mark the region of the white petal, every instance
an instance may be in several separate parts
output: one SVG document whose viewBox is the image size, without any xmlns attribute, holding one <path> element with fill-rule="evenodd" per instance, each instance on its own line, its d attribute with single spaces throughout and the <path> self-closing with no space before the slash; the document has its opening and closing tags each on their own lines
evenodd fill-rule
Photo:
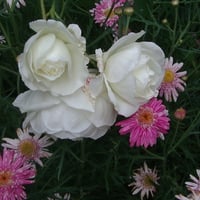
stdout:
<svg viewBox="0 0 200 200">
<path fill-rule="evenodd" d="M 117 51 L 121 49 L 119 48 L 123 48 L 133 43 L 142 36 L 145 32 L 143 30 L 137 33 L 134 33 L 132 32 L 127 35 L 122 37 L 113 44 L 112 46 L 107 52 L 105 56 L 105 60 L 107 60 L 108 56 L 114 54 L 116 50 Z"/>
<path fill-rule="evenodd" d="M 109 57 L 105 64 L 105 70 L 104 72 L 106 75 L 107 80 L 111 82 L 117 82 L 125 78 L 133 69 L 138 67 L 138 62 L 141 52 L 139 45 L 135 44 L 134 44 L 126 47 L 126 49 L 122 49 L 118 51 L 114 54 Z"/>
<path fill-rule="evenodd" d="M 114 111 L 114 108 L 110 101 L 105 97 L 98 97 L 95 103 L 95 112 L 91 114 L 89 118 L 92 123 L 97 127 L 99 127 L 107 125 L 111 126 L 115 122 L 117 115 L 116 111 Z"/>
<path fill-rule="evenodd" d="M 19 108 L 22 113 L 27 112 L 35 111 L 39 111 L 42 109 L 46 109 L 50 107 L 59 103 L 60 102 L 59 99 L 56 98 L 52 96 L 45 92 L 37 91 L 33 91 L 29 90 L 21 94 L 17 97 L 13 103 L 13 105 Z"/>
<path fill-rule="evenodd" d="M 82 89 L 77 90 L 75 93 L 71 94 L 73 95 L 64 96 L 62 97 L 61 95 L 60 99 L 70 107 L 78 109 L 86 110 L 87 111 L 94 112 L 94 107 L 92 102 L 91 102 L 89 97 L 84 93 Z"/>
<path fill-rule="evenodd" d="M 64 104 L 60 104 L 44 110 L 39 111 L 36 113 L 28 113 L 24 123 L 26 124 L 24 125 L 30 124 L 32 129 L 37 133 L 41 133 L 46 132 L 49 134 L 55 134 L 55 137 L 57 132 L 66 131 L 75 132 L 79 132 L 84 130 L 89 127 L 91 123 L 86 119 L 86 113 L 83 111 L 72 109 Z"/>
<path fill-rule="evenodd" d="M 105 82 L 107 87 L 108 93 L 110 100 L 114 105 L 115 109 L 118 113 L 118 114 L 122 115 L 126 117 L 128 117 L 134 113 L 136 112 L 139 107 L 139 105 L 133 105 L 128 102 L 123 100 L 121 97 L 116 94 L 113 93 L 113 92 L 106 82 Z"/>
</svg>

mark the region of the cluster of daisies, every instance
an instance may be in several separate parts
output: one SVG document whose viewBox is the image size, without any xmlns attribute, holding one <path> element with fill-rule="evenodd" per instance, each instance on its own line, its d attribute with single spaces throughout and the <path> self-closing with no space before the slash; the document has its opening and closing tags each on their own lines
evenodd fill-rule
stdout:
<svg viewBox="0 0 200 200">
<path fill-rule="evenodd" d="M 2 155 L 0 155 L 0 200 L 10 200 L 8 199 L 17 200 L 21 200 L 27 198 L 24 186 L 25 185 L 34 183 L 34 179 L 36 175 L 36 163 L 43 167 L 42 158 L 49 158 L 51 155 L 46 147 L 52 145 L 54 141 L 50 138 L 48 136 L 36 135 L 29 133 L 27 129 L 25 130 L 17 129 L 17 133 L 18 139 L 4 138 L 2 139 L 3 141 L 2 145 L 3 149 Z"/>
<path fill-rule="evenodd" d="M 36 171 L 37 173 L 36 167 L 36 163 L 43 168 L 42 158 L 49 158 L 52 154 L 46 149 L 56 141 L 46 135 L 36 135 L 28 131 L 28 129 L 20 130 L 22 129 L 18 128 L 17 133 L 18 138 L 14 139 L 8 138 L 3 138 L 2 146 L 3 150 L 2 155 L 0 155 L 0 200 L 20 200 L 27 199 L 27 195 L 25 191 L 25 185 L 33 184 L 35 181 Z M 59 200 L 57 199 L 70 200 L 70 194 L 66 193 L 63 197 L 59 193 L 55 193 L 53 198 L 48 197 L 47 200 Z"/>
</svg>

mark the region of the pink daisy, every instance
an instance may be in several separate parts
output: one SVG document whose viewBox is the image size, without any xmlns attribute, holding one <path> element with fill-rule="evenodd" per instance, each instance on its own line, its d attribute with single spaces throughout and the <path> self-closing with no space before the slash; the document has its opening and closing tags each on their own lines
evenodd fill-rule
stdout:
<svg viewBox="0 0 200 200">
<path fill-rule="evenodd" d="M 157 175 L 157 172 L 155 168 L 153 170 L 149 168 L 148 167 L 146 163 L 144 161 L 144 168 L 140 167 L 142 168 L 137 169 L 133 176 L 132 177 L 134 180 L 135 181 L 128 185 L 129 187 L 133 187 L 132 190 L 132 195 L 134 195 L 140 192 L 141 192 L 141 196 L 140 194 L 141 200 L 143 200 L 144 196 L 146 195 L 147 198 L 149 198 L 149 192 L 153 197 L 153 192 L 157 191 L 155 186 L 158 185 L 158 182 L 157 182 L 159 178 Z"/>
<path fill-rule="evenodd" d="M 35 173 L 36 175 L 35 167 L 29 163 L 27 163 L 25 157 L 24 157 L 13 150 L 9 150 L 5 148 L 3 151 L 3 155 L 0 155 L 0 200 L 20 200 L 27 199 L 26 196 L 24 185 L 28 184 L 32 184 L 34 181 Z"/>
<path fill-rule="evenodd" d="M 40 134 L 34 135 L 30 135 L 27 128 L 22 131 L 19 127 L 17 130 L 17 134 L 19 139 L 4 138 L 1 140 L 3 140 L 7 143 L 3 143 L 2 146 L 8 148 L 16 150 L 28 159 L 33 160 L 39 164 L 41 166 L 43 166 L 43 162 L 39 159 L 45 157 L 47 158 L 51 156 L 51 155 L 45 147 L 49 146 L 53 143 L 47 135 L 42 137 Z"/>
<path fill-rule="evenodd" d="M 94 17 L 95 23 L 100 24 L 100 26 L 113 27 L 115 25 L 119 18 L 119 16 L 114 13 L 115 9 L 119 7 L 122 7 L 126 1 L 127 0 L 101 0 L 100 3 L 95 3 L 95 5 L 96 7 L 90 10 L 91 15 Z"/>
<path fill-rule="evenodd" d="M 166 100 L 167 101 L 171 102 L 172 100 L 173 99 L 176 103 L 178 96 L 178 92 L 180 91 L 184 91 L 184 86 L 185 88 L 186 84 L 181 78 L 187 74 L 187 72 L 186 71 L 180 72 L 176 72 L 178 71 L 182 68 L 183 64 L 184 63 L 174 63 L 173 65 L 173 58 L 171 57 L 168 59 L 167 57 L 166 59 L 164 67 L 165 69 L 165 75 L 162 83 L 160 89 L 159 94 L 161 97 L 164 96 Z"/>
<path fill-rule="evenodd" d="M 168 111 L 167 111 L 165 106 L 162 104 L 162 100 L 159 100 L 153 97 L 150 101 L 140 107 L 137 112 L 133 114 L 133 115 L 126 119 L 116 123 L 116 126 L 121 126 L 121 128 L 119 131 L 120 134 L 123 135 L 130 133 L 130 137 L 129 141 L 131 147 L 136 146 L 144 146 L 146 149 L 149 145 L 152 146 L 155 144 L 158 137 L 164 138 L 162 134 L 166 134 L 169 129 L 169 122 Z"/>
</svg>

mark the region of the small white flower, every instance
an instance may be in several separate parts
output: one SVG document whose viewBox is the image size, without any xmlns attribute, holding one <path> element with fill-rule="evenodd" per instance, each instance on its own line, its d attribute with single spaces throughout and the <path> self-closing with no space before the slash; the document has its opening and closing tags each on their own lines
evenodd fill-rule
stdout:
<svg viewBox="0 0 200 200">
<path fill-rule="evenodd" d="M 5 37 L 1 35 L 0 36 L 0 44 L 2 44 L 6 42 L 5 39 Z"/>
<path fill-rule="evenodd" d="M 48 197 L 47 199 L 50 200 L 70 200 L 71 195 L 68 193 L 67 193 L 62 197 L 59 193 L 55 193 L 53 198 Z"/>
<path fill-rule="evenodd" d="M 26 4 L 24 0 L 6 0 L 9 6 L 12 7 L 13 4 L 16 4 L 16 7 L 19 8 L 20 8 L 21 5 L 26 6 Z"/>
</svg>

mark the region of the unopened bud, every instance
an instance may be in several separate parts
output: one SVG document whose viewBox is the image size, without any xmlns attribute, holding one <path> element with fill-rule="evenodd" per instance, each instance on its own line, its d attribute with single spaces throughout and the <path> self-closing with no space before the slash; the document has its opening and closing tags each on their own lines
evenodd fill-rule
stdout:
<svg viewBox="0 0 200 200">
<path fill-rule="evenodd" d="M 124 12 L 127 16 L 131 16 L 132 15 L 134 11 L 133 7 L 126 7 L 124 8 Z"/>
<path fill-rule="evenodd" d="M 115 7 L 114 13 L 117 15 L 122 15 L 122 11 L 123 12 L 121 7 L 117 7 L 116 9 Z"/>
<path fill-rule="evenodd" d="M 175 6 L 179 5 L 179 0 L 172 0 L 171 3 L 174 7 Z"/>
<path fill-rule="evenodd" d="M 186 114 L 186 110 L 185 109 L 181 107 L 182 108 L 178 108 L 175 112 L 174 115 L 176 119 L 181 120 L 183 120 L 185 118 Z"/>
<path fill-rule="evenodd" d="M 167 24 L 168 22 L 168 21 L 165 17 L 162 21 L 163 24 Z"/>
</svg>

